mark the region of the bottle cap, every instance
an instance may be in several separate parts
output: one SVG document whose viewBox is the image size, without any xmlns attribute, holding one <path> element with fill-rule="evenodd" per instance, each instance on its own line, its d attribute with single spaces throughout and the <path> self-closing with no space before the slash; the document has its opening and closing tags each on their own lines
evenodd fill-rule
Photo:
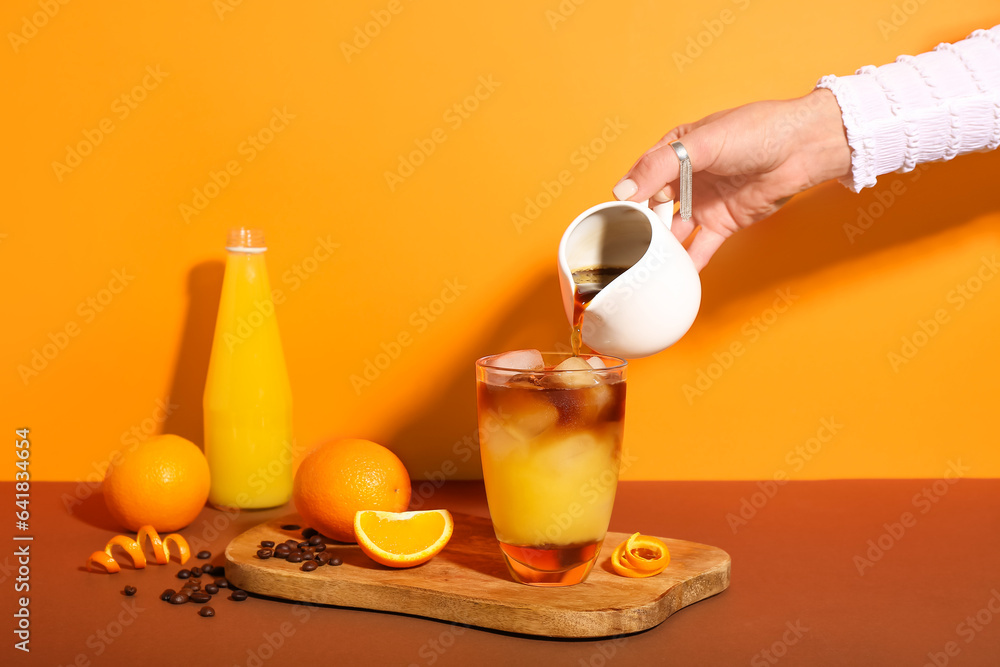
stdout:
<svg viewBox="0 0 1000 667">
<path fill-rule="evenodd" d="M 226 247 L 227 250 L 232 252 L 259 253 L 265 252 L 267 248 L 263 230 L 247 228 L 234 228 L 229 230 Z"/>
</svg>

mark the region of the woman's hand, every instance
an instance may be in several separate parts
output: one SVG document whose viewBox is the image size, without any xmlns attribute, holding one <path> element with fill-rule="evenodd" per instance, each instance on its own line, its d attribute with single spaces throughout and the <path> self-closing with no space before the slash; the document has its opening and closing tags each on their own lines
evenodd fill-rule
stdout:
<svg viewBox="0 0 1000 667">
<path fill-rule="evenodd" d="M 851 168 L 851 156 L 837 101 L 828 89 L 816 89 L 804 97 L 790 100 L 758 102 L 713 114 L 691 124 L 679 126 L 668 133 L 635 163 L 625 178 L 612 189 L 618 200 L 665 202 L 676 198 L 679 191 L 679 161 L 669 144 L 680 139 L 689 154 L 693 169 L 693 218 L 685 222 L 676 217 L 671 230 L 681 242 L 699 228 L 687 251 L 700 272 L 724 240 L 737 231 L 772 214 L 792 196 L 824 181 L 849 175 Z"/>
</svg>

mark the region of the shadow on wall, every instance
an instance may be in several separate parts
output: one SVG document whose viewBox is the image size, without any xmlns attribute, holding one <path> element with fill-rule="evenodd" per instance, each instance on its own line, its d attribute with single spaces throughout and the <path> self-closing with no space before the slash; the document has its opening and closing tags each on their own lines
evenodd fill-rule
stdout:
<svg viewBox="0 0 1000 667">
<path fill-rule="evenodd" d="M 203 412 L 202 401 L 224 274 L 225 264 L 220 260 L 212 260 L 196 264 L 188 273 L 188 304 L 183 332 L 177 356 L 170 393 L 170 401 L 178 406 L 168 417 L 163 426 L 163 432 L 179 435 L 203 447 Z"/>
<path fill-rule="evenodd" d="M 912 173 L 882 176 L 877 187 L 857 195 L 832 182 L 799 197 L 772 218 L 742 232 L 726 244 L 702 274 L 703 302 L 699 318 L 704 320 L 718 313 L 728 302 L 783 284 L 795 277 L 951 229 L 980 216 L 1000 210 L 1000 190 L 992 182 L 992 175 L 1000 172 L 1000 153 L 967 155 L 945 164 L 926 165 Z M 473 361 L 483 355 L 521 348 L 568 349 L 569 326 L 565 320 L 558 284 L 554 250 L 550 268 L 540 268 L 529 290 L 499 305 L 503 314 L 469 337 L 472 342 L 448 358 L 444 391 L 429 397 L 385 443 L 405 461 L 413 479 L 461 479 L 481 476 L 478 450 L 476 400 Z M 547 224 L 564 225 L 570 222 L 550 220 Z"/>
<path fill-rule="evenodd" d="M 478 446 L 476 396 L 474 361 L 482 356 L 515 349 L 569 350 L 570 329 L 564 313 L 553 255 L 552 267 L 539 272 L 526 291 L 512 296 L 506 304 L 501 304 L 501 315 L 467 338 L 471 343 L 459 349 L 446 361 L 444 389 L 411 414 L 385 444 L 401 458 L 414 479 L 465 479 L 481 477 Z"/>
<path fill-rule="evenodd" d="M 995 183 L 995 175 L 1000 173 L 1000 152 L 963 155 L 950 162 L 921 165 L 913 172 L 881 176 L 877 186 L 856 195 L 837 183 L 828 183 L 798 197 L 769 219 L 756 224 L 726 243 L 702 273 L 703 301 L 700 316 L 713 314 L 728 301 L 766 290 L 795 278 L 846 260 L 851 260 L 926 236 L 944 232 L 990 212 L 1000 212 L 1000 190 Z"/>
</svg>

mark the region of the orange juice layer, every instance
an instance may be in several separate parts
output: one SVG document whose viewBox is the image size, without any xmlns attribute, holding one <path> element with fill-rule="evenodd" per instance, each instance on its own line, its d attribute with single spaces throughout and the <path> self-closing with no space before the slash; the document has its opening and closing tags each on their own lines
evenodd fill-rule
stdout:
<svg viewBox="0 0 1000 667">
<path fill-rule="evenodd" d="M 603 539 L 610 519 L 617 483 L 622 435 L 622 411 L 624 403 L 624 382 L 580 389 L 524 389 L 480 385 L 480 403 L 493 411 L 493 416 L 480 433 L 483 470 L 491 517 L 498 538 L 502 543 L 519 546 L 566 546 L 592 543 Z"/>
</svg>

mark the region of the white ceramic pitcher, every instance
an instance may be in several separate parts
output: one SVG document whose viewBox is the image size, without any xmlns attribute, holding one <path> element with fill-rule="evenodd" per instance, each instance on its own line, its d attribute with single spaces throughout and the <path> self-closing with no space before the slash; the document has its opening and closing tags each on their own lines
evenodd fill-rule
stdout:
<svg viewBox="0 0 1000 667">
<path fill-rule="evenodd" d="M 567 317 L 572 324 L 574 305 L 573 271 L 602 266 L 628 268 L 595 296 L 586 307 L 581 328 L 583 342 L 599 353 L 629 358 L 645 357 L 663 350 L 675 343 L 686 333 L 696 318 L 701 298 L 701 284 L 697 270 L 686 251 L 670 230 L 673 213 L 673 201 L 653 207 L 626 201 L 616 201 L 598 204 L 584 212 L 569 225 L 562 238 L 558 254 L 560 286 Z"/>
</svg>

